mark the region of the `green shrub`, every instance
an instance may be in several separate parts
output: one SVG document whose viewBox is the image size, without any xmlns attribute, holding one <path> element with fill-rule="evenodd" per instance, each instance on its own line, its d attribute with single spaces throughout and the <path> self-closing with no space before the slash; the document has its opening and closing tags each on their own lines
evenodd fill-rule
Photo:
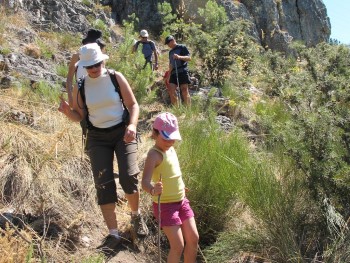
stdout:
<svg viewBox="0 0 350 263">
<path fill-rule="evenodd" d="M 228 22 L 229 21 L 227 15 L 223 6 L 219 6 L 215 1 L 209 0 L 206 4 L 205 8 L 199 8 L 198 10 L 198 14 L 204 19 L 204 23 L 202 23 L 202 27 L 203 31 L 208 32 L 217 32 L 221 30 Z"/>
<path fill-rule="evenodd" d="M 39 38 L 36 42 L 36 43 L 40 49 L 42 57 L 48 60 L 51 60 L 56 52 L 53 46 L 48 43 L 47 42 L 40 39 Z"/>
<path fill-rule="evenodd" d="M 58 75 L 66 78 L 68 73 L 68 65 L 66 64 L 58 64 L 56 67 L 57 76 Z"/>
<path fill-rule="evenodd" d="M 197 116 L 191 115 L 182 120 L 180 125 L 183 141 L 179 146 L 179 157 L 186 184 L 190 190 L 188 194 L 196 212 L 198 218 L 200 218 L 198 225 L 200 233 L 202 237 L 202 242 L 209 243 L 214 240 L 218 232 L 222 231 L 226 221 L 228 220 L 228 207 L 235 203 L 237 191 L 237 181 L 239 177 L 244 177 L 245 171 L 241 170 L 242 166 L 249 166 L 249 155 L 245 142 L 238 133 L 227 134 L 219 129 L 218 125 L 215 121 L 213 115 L 209 116 Z M 233 166 L 227 159 L 234 160 L 237 166 Z M 216 216 L 220 214 L 220 221 Z"/>
<path fill-rule="evenodd" d="M 269 95 L 278 96 L 273 104 L 258 104 L 256 109 L 266 130 L 266 149 L 270 151 L 276 151 L 293 159 L 295 164 L 295 168 L 302 172 L 306 188 L 309 192 L 310 204 L 317 209 L 309 214 L 315 214 L 308 220 L 302 220 L 303 224 L 308 223 L 318 241 L 307 238 L 311 248 L 300 250 L 300 257 L 304 258 L 323 253 L 326 248 L 334 245 L 334 240 L 339 240 L 344 223 L 350 214 L 349 204 L 349 180 L 346 179 L 350 161 L 349 141 L 349 111 L 344 107 L 349 100 L 348 92 L 344 92 L 349 88 L 347 79 L 350 75 L 348 64 L 350 57 L 350 50 L 344 46 L 332 46 L 324 43 L 309 49 L 298 46 L 299 61 L 290 58 L 286 59 L 274 53 L 267 53 L 266 79 L 270 79 Z M 300 232 L 296 232 L 297 236 L 301 236 Z"/>
<path fill-rule="evenodd" d="M 110 34 L 108 26 L 100 19 L 96 19 L 92 24 L 94 28 L 100 30 L 102 33 L 103 38 L 108 39 L 110 36 Z"/>
<path fill-rule="evenodd" d="M 69 33 L 62 32 L 59 36 L 59 48 L 65 50 L 69 50 L 75 47 L 79 47 L 81 45 L 81 41 L 80 38 L 78 38 L 76 33 L 72 34 L 73 33 Z"/>
<path fill-rule="evenodd" d="M 44 81 L 37 82 L 33 84 L 30 84 L 29 81 L 23 81 L 21 86 L 19 87 L 18 88 L 18 92 L 21 97 L 25 97 L 25 99 L 30 101 L 34 103 L 41 102 L 39 103 L 57 104 L 59 100 L 59 96 L 61 95 L 61 89 L 59 85 L 54 85 L 54 86 Z"/>
</svg>

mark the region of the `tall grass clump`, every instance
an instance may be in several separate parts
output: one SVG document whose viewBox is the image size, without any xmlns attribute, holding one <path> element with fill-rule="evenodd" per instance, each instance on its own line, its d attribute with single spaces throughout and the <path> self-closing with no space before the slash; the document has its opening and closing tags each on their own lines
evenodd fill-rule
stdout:
<svg viewBox="0 0 350 263">
<path fill-rule="evenodd" d="M 239 258 L 243 252 L 272 260 L 276 262 L 305 262 L 316 257 L 320 248 L 318 239 L 322 234 L 318 227 L 318 220 L 320 213 L 322 216 L 322 209 L 311 201 L 310 195 L 301 172 L 296 169 L 294 163 L 287 159 L 279 158 L 283 155 L 264 156 L 256 153 L 251 158 L 251 168 L 240 179 L 235 181 L 237 189 L 236 195 L 239 202 L 244 208 L 245 212 L 239 215 L 233 222 L 225 225 L 226 229 L 220 233 L 216 243 L 205 250 L 206 257 L 213 260 L 219 257 L 226 263 L 233 258 Z M 236 166 L 236 160 L 232 158 L 231 165 Z"/>
<path fill-rule="evenodd" d="M 339 229 L 342 229 L 350 214 L 348 193 L 350 186 L 347 174 L 350 168 L 349 134 L 350 128 L 348 124 L 349 112 L 346 105 L 349 100 L 348 88 L 349 84 L 347 80 L 350 75 L 348 64 L 350 56 L 350 49 L 342 45 L 334 46 L 324 43 L 313 48 L 307 49 L 297 45 L 299 61 L 284 60 L 275 54 L 269 54 L 269 66 L 275 76 L 275 81 L 270 90 L 269 94 L 284 107 L 283 111 L 291 117 L 284 119 L 265 114 L 260 115 L 263 124 L 267 124 L 267 131 L 270 135 L 266 137 L 266 150 L 273 151 L 277 149 L 283 149 L 280 153 L 290 157 L 294 160 L 296 168 L 303 172 L 306 187 L 310 192 L 310 198 L 321 211 L 318 215 L 317 223 L 314 219 L 314 228 L 315 236 L 318 235 L 318 253 L 321 254 L 339 238 Z"/>
<path fill-rule="evenodd" d="M 67 77 L 68 71 L 68 65 L 66 64 L 58 64 L 56 67 L 57 76 L 58 75 L 63 77 Z"/>
<path fill-rule="evenodd" d="M 48 83 L 44 81 L 42 81 L 35 83 L 32 87 L 33 92 L 27 92 L 27 94 L 31 96 L 31 99 L 48 103 L 57 103 L 59 99 L 61 92 L 60 88 L 57 84 L 53 86 Z"/>
<path fill-rule="evenodd" d="M 74 34 L 65 32 L 60 32 L 60 34 L 58 36 L 58 45 L 61 50 L 71 50 L 73 46 L 74 47 L 79 47 L 81 43 L 81 40 L 77 36 L 74 32 Z"/>
<path fill-rule="evenodd" d="M 312 258 L 321 250 L 326 249 L 321 247 L 318 238 L 327 238 L 319 226 L 328 227 L 325 218 L 336 218 L 335 214 L 327 216 L 319 205 L 312 202 L 311 195 L 302 172 L 297 169 L 293 160 L 285 157 L 281 152 L 270 154 L 256 152 L 238 129 L 228 132 L 223 131 L 216 122 L 214 112 L 209 111 L 205 114 L 191 113 L 187 111 L 186 116 L 179 116 L 180 122 L 180 129 L 183 140 L 178 146 L 178 153 L 186 186 L 189 188 L 188 196 L 195 211 L 202 245 L 206 246 L 211 245 L 205 252 L 206 256 L 215 260 L 219 255 L 226 259 L 240 256 L 241 251 L 251 253 L 280 262 L 298 262 Z M 222 250 L 223 247 L 231 247 L 230 251 Z"/>
<path fill-rule="evenodd" d="M 215 240 L 216 234 L 224 229 L 225 223 L 229 218 L 228 210 L 237 200 L 237 181 L 246 176 L 245 174 L 251 167 L 247 143 L 242 138 L 238 132 L 228 133 L 222 131 L 216 122 L 213 113 L 208 116 L 199 115 L 187 117 L 181 121 L 180 128 L 183 137 L 183 141 L 179 146 L 179 157 L 187 187 L 189 187 L 189 195 L 197 214 L 199 228 L 203 242 L 209 243 Z M 220 220 L 217 219 L 220 214 Z M 234 161 L 234 165 L 230 160 Z"/>
<path fill-rule="evenodd" d="M 28 89 L 25 96 L 2 97 L 3 105 L 11 105 L 12 112 L 2 113 L 0 117 L 0 175 L 0 208 L 11 208 L 9 214 L 20 217 L 23 231 L 34 238 L 26 238 L 31 241 L 20 245 L 20 250 L 15 243 L 22 240 L 17 232 L 11 235 L 14 241 L 7 237 L 6 242 L 0 238 L 0 255 L 6 255 L 6 259 L 15 258 L 15 260 L 6 262 L 31 262 L 40 258 L 43 263 L 46 259 L 56 262 L 72 262 L 67 260 L 75 258 L 81 263 L 81 257 L 72 253 L 80 243 L 81 230 L 85 223 L 95 219 L 99 212 L 98 206 L 95 202 L 95 194 L 90 167 L 86 159 L 81 158 L 80 128 L 67 120 L 62 114 L 57 111 L 57 102 L 53 104 L 38 98 L 38 94 L 30 94 L 36 92 Z M 15 114 L 18 108 L 26 108 L 25 112 L 21 111 L 21 115 Z M 0 216 L 0 225 L 4 222 L 3 217 Z M 89 220 L 89 215 L 95 215 Z M 11 230 L 16 228 L 11 224 Z M 6 245 L 12 249 L 7 250 Z M 71 252 L 68 257 L 67 250 Z"/>
<path fill-rule="evenodd" d="M 350 262 L 350 232 L 348 228 L 344 228 L 341 233 L 332 243 L 327 249 L 324 254 L 325 262 L 333 262 L 335 263 Z"/>
<path fill-rule="evenodd" d="M 52 42 L 46 42 L 45 40 L 41 39 L 37 39 L 36 41 L 36 45 L 39 47 L 41 54 L 44 59 L 51 60 L 56 53 L 56 49 L 55 48 L 52 44 Z"/>
</svg>

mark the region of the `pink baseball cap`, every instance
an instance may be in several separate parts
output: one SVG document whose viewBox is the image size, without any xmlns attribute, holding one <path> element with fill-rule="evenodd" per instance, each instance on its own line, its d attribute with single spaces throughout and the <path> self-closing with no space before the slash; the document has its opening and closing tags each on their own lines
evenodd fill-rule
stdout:
<svg viewBox="0 0 350 263">
<path fill-rule="evenodd" d="M 153 124 L 153 128 L 157 130 L 158 130 L 162 137 L 166 140 L 181 140 L 181 136 L 179 130 L 177 118 L 172 114 L 168 112 L 164 112 L 164 113 L 159 114 L 156 118 Z"/>
</svg>

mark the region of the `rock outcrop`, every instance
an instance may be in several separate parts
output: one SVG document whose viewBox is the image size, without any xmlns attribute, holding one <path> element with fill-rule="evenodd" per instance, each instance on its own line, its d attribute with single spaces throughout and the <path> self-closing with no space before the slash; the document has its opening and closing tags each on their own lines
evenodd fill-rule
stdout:
<svg viewBox="0 0 350 263">
<path fill-rule="evenodd" d="M 255 1 L 247 0 L 241 0 L 241 4 L 244 5 L 253 18 L 260 39 L 263 46 L 266 46 L 274 50 L 285 51 L 288 45 L 292 39 L 302 41 L 308 46 L 313 46 L 329 39 L 331 31 L 330 21 L 327 15 L 326 8 L 322 0 L 262 0 L 258 6 Z"/>
<path fill-rule="evenodd" d="M 71 54 L 68 51 L 60 54 L 53 54 L 52 60 L 43 59 L 33 44 L 41 31 L 72 32 L 76 32 L 79 40 L 83 35 L 91 26 L 90 22 L 86 18 L 90 16 L 96 19 L 101 19 L 105 24 L 110 25 L 114 22 L 109 15 L 100 10 L 92 10 L 93 5 L 88 6 L 79 1 L 59 0 L 61 1 L 51 0 L 0 0 L 0 6 L 5 6 L 5 8 L 23 14 L 29 26 L 20 28 L 13 24 L 10 30 L 17 37 L 13 38 L 6 35 L 0 36 L 12 43 L 9 54 L 0 54 L 0 88 L 8 88 L 15 85 L 18 81 L 10 75 L 11 71 L 18 71 L 30 81 L 30 86 L 43 80 L 52 85 L 61 84 L 65 79 L 59 76 L 52 70 L 57 63 L 66 63 Z M 0 52 L 2 47 L 0 45 Z"/>
<path fill-rule="evenodd" d="M 331 31 L 330 21 L 327 15 L 326 8 L 322 0 L 239 0 L 218 0 L 219 4 L 225 7 L 226 12 L 231 20 L 241 19 L 242 18 L 251 21 L 254 29 L 252 33 L 262 45 L 263 47 L 283 52 L 288 51 L 288 46 L 292 40 L 299 40 L 303 42 L 308 46 L 313 46 L 329 39 Z M 161 30 L 160 17 L 157 11 L 157 4 L 161 2 L 156 0 L 105 0 L 101 3 L 112 6 L 112 11 L 117 22 L 121 22 L 134 12 L 140 20 L 140 27 L 146 28 L 157 35 Z M 197 9 L 205 6 L 206 1 L 202 0 L 168 0 L 174 10 L 185 10 L 185 18 L 190 18 L 196 22 Z"/>
<path fill-rule="evenodd" d="M 155 0 L 100 0 L 101 4 L 112 6 L 112 16 L 104 13 L 102 8 L 95 8 L 95 4 L 85 5 L 83 1 L 55 0 L 0 0 L 0 6 L 16 11 L 25 10 L 25 16 L 35 28 L 26 27 L 16 28 L 12 30 L 18 36 L 18 41 L 12 45 L 10 54 L 0 54 L 0 86 L 9 87 L 16 80 L 9 77 L 8 72 L 15 69 L 19 69 L 34 83 L 44 78 L 49 83 L 60 83 L 63 79 L 50 71 L 56 61 L 47 61 L 29 54 L 24 54 L 15 49 L 26 49 L 28 44 L 32 43 L 39 31 L 62 31 L 77 32 L 77 36 L 81 37 L 91 25 L 86 18 L 100 19 L 109 26 L 114 23 L 113 19 L 120 22 L 128 18 L 129 14 L 135 13 L 140 21 L 139 25 L 158 35 L 162 28 L 160 15 L 157 11 L 157 5 L 163 1 Z M 313 46 L 323 41 L 328 41 L 330 34 L 330 25 L 325 6 L 321 0 L 237 0 L 217 0 L 225 9 L 230 20 L 243 19 L 249 20 L 253 25 L 251 33 L 264 48 L 285 52 L 289 52 L 289 45 L 292 40 L 301 40 L 308 46 Z M 168 0 L 174 10 L 182 10 L 184 18 L 196 21 L 198 8 L 204 8 L 206 0 Z M 54 60 L 64 63 L 71 54 L 55 54 Z M 3 39 L 11 37 L 4 35 Z"/>
</svg>

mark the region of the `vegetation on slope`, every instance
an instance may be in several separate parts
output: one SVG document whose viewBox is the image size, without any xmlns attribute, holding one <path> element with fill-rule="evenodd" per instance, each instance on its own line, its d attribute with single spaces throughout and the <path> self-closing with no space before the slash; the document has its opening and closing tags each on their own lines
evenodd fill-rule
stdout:
<svg viewBox="0 0 350 263">
<path fill-rule="evenodd" d="M 192 73 L 200 77 L 201 85 L 210 86 L 211 92 L 204 98 L 194 95 L 192 108 L 171 108 L 166 105 L 159 105 L 155 92 L 148 90 L 158 76 L 150 72 L 139 70 L 143 56 L 130 54 L 132 39 L 138 34 L 133 26 L 135 17 L 124 23 L 122 30 L 125 41 L 116 48 L 109 44 L 107 51 L 111 56 L 108 66 L 123 72 L 131 82 L 143 110 L 140 123 L 145 124 L 160 110 L 173 111 L 179 118 L 183 142 L 176 145 L 186 184 L 190 190 L 188 194 L 196 214 L 201 240 L 201 262 L 240 262 L 259 258 L 268 262 L 348 262 L 350 258 L 348 221 L 350 214 L 349 203 L 349 139 L 349 103 L 350 51 L 348 46 L 322 43 L 313 48 L 305 48 L 302 43 L 293 43 L 296 56 L 289 56 L 264 49 L 248 36 L 249 26 L 246 21 L 228 22 L 222 8 L 210 0 L 205 9 L 198 11 L 207 21 L 203 26 L 186 23 L 180 17 L 169 16 L 169 7 L 166 3 L 159 6 L 164 12 L 164 35 L 171 28 L 172 34 L 188 45 L 193 55 L 190 65 Z M 24 80 L 18 89 L 1 93 L 2 101 L 0 113 L 0 175 L 1 196 L 0 209 L 12 208 L 16 213 L 26 210 L 44 219 L 48 217 L 56 228 L 49 239 L 25 228 L 16 234 L 16 241 L 1 242 L 1 251 L 9 251 L 10 242 L 24 243 L 17 255 L 23 258 L 37 258 L 52 260 L 64 253 L 66 261 L 73 261 L 83 254 L 88 257 L 86 250 L 80 250 L 78 240 L 85 225 L 93 227 L 94 221 L 86 213 L 98 214 L 94 197 L 88 163 L 80 158 L 79 126 L 73 125 L 56 112 L 57 96 L 43 84 L 39 89 L 26 90 L 27 84 Z M 218 114 L 229 116 L 235 127 L 226 131 L 215 121 Z M 27 119 L 24 123 L 14 112 L 25 106 Z M 144 134 L 140 159 L 147 150 L 150 141 Z M 149 200 L 145 197 L 143 206 L 150 215 Z M 215 93 L 223 94 L 226 103 L 222 105 Z M 167 54 L 161 54 L 162 65 L 167 65 Z M 13 236 L 9 229 L 3 232 L 3 238 Z M 6 53 L 6 43 L 0 43 L 2 54 Z M 6 22 L 0 28 L 1 35 L 6 33 Z M 10 21 L 12 15 L 3 13 Z M 168 249 L 165 240 L 162 249 Z M 148 222 L 153 223 L 151 215 Z"/>
</svg>

